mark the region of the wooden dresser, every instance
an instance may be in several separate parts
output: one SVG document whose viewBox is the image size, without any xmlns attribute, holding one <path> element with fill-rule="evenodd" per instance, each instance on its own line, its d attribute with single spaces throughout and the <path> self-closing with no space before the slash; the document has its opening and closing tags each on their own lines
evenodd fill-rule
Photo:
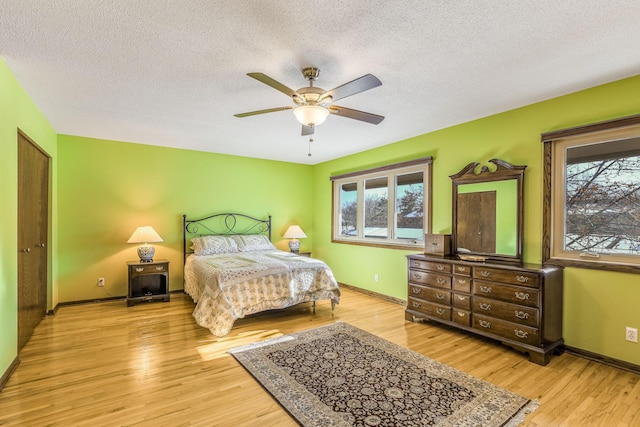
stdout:
<svg viewBox="0 0 640 427">
<path fill-rule="evenodd" d="M 529 354 L 529 361 L 545 366 L 549 361 L 550 353 L 562 353 L 564 342 L 562 336 L 563 268 L 554 266 L 545 267 L 533 264 L 506 264 L 490 262 L 472 262 L 460 260 L 453 256 L 433 256 L 418 254 L 408 256 L 408 301 L 405 319 L 412 321 L 423 319 L 433 320 L 487 337 L 495 339 L 518 350 Z"/>
</svg>

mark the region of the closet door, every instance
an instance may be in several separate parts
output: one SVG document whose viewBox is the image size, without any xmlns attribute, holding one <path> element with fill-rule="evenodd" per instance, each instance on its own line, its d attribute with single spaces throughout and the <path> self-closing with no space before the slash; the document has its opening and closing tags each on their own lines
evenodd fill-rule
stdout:
<svg viewBox="0 0 640 427">
<path fill-rule="evenodd" d="M 32 335 L 34 329 L 46 313 L 47 295 L 47 260 L 48 214 L 49 156 L 23 134 L 18 131 L 18 352 Z"/>
</svg>

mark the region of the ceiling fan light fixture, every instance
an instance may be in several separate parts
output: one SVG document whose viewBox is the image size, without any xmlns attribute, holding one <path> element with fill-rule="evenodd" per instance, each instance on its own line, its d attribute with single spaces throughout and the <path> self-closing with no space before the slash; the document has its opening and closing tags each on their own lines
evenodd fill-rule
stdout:
<svg viewBox="0 0 640 427">
<path fill-rule="evenodd" d="M 306 105 L 304 106 L 300 106 L 293 109 L 293 112 L 297 120 L 302 124 L 308 126 L 316 126 L 323 123 L 326 119 L 330 113 L 328 109 L 317 105 Z"/>
</svg>

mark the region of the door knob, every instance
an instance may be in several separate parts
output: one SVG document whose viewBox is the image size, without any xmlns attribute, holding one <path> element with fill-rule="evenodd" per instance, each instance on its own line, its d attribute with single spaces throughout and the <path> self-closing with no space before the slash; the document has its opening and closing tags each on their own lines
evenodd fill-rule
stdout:
<svg viewBox="0 0 640 427">
<path fill-rule="evenodd" d="M 45 243 L 40 243 L 35 245 L 38 247 L 45 247 Z"/>
<path fill-rule="evenodd" d="M 23 249 L 22 252 L 30 253 L 31 252 L 31 248 L 25 248 L 27 249 Z"/>
</svg>

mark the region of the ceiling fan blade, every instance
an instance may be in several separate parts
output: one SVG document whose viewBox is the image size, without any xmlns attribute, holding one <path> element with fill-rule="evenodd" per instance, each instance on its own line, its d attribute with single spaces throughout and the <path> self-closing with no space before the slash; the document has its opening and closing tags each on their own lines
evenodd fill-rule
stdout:
<svg viewBox="0 0 640 427">
<path fill-rule="evenodd" d="M 381 81 L 371 74 L 368 74 L 361 77 L 337 87 L 326 92 L 321 96 L 320 100 L 327 98 L 329 96 L 335 101 L 376 87 L 382 85 Z"/>
<path fill-rule="evenodd" d="M 292 98 L 297 96 L 297 98 L 301 96 L 296 92 L 290 88 L 281 83 L 262 73 L 248 73 L 247 75 L 275 89 L 283 93 Z"/>
<path fill-rule="evenodd" d="M 333 114 L 340 116 L 362 121 L 373 124 L 378 124 L 384 120 L 384 116 L 374 114 L 361 111 L 333 105 L 329 107 L 329 111 Z"/>
<path fill-rule="evenodd" d="M 236 114 L 233 116 L 237 117 L 241 117 L 239 118 L 245 117 L 262 114 L 280 111 L 289 110 L 293 108 L 294 107 L 288 106 L 284 107 L 281 107 L 262 110 L 260 110 L 249 112 Z"/>
<path fill-rule="evenodd" d="M 302 130 L 301 135 L 304 136 L 313 135 L 314 133 L 314 127 L 312 126 L 302 125 Z"/>
</svg>

